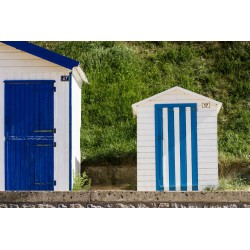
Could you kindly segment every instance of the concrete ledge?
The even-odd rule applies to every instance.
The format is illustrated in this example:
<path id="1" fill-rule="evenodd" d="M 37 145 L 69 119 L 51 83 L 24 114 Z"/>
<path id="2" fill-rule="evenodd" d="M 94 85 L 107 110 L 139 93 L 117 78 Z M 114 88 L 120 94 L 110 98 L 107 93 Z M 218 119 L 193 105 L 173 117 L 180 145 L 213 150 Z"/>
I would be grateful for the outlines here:
<path id="1" fill-rule="evenodd" d="M 1 191 L 0 194 L 0 203 L 5 203 L 3 202 L 10 203 L 8 202 L 15 203 L 36 203 L 40 202 L 47 203 L 55 203 L 62 202 L 60 203 L 69 202 L 90 202 L 90 192 L 37 192 L 5 192 Z"/>
<path id="2" fill-rule="evenodd" d="M 0 207 L 250 207 L 250 192 L 246 191 L 236 191 L 190 192 L 155 192 L 121 191 L 91 191 L 87 192 L 0 192 Z"/>
<path id="3" fill-rule="evenodd" d="M 199 192 L 158 192 L 128 191 L 91 191 L 90 196 L 90 201 L 95 202 L 155 202 L 213 202 L 250 202 L 250 192 L 246 191 L 235 191 Z"/>

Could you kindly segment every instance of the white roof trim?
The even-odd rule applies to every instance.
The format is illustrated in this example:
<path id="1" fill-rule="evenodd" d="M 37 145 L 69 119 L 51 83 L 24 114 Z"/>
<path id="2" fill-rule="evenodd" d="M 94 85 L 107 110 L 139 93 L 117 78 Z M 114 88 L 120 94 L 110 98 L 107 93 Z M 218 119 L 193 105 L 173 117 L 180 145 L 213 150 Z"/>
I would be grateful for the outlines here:
<path id="1" fill-rule="evenodd" d="M 152 100 L 156 99 L 156 98 L 169 93 L 175 90 L 179 90 L 188 94 L 190 94 L 196 97 L 205 99 L 206 100 L 217 105 L 217 114 L 222 106 L 222 103 L 214 100 L 210 98 L 193 92 L 185 89 L 178 86 L 176 86 L 160 93 L 143 100 L 139 102 L 133 104 L 132 107 L 133 113 L 135 117 L 137 114 L 137 107 L 138 107 L 142 104 L 148 101 L 152 101 Z"/>
<path id="2" fill-rule="evenodd" d="M 83 83 L 89 84 L 88 80 L 84 72 L 81 68 L 80 66 L 76 66 L 78 67 L 74 67 L 72 71 L 72 74 L 76 81 L 81 87 Z"/>

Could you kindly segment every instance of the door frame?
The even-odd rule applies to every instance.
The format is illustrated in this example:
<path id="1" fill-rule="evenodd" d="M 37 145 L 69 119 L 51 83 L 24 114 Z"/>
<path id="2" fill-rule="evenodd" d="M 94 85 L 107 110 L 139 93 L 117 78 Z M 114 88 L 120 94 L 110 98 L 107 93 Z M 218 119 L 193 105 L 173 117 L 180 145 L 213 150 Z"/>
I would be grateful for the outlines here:
<path id="1" fill-rule="evenodd" d="M 4 148 L 5 151 L 4 156 L 5 160 L 4 158 L 5 185 L 5 190 L 10 190 L 10 183 L 8 183 L 8 170 L 7 161 L 8 155 L 6 141 L 7 128 L 6 127 L 6 115 L 7 111 L 6 102 L 5 97 L 6 99 L 6 87 L 5 89 L 6 84 L 49 84 L 55 84 L 56 81 L 54 80 L 5 80 L 3 81 L 4 83 L 4 137 L 5 135 Z M 54 184 L 54 169 L 55 165 L 54 158 L 54 148 L 53 150 L 53 158 L 52 160 L 53 164 L 52 168 L 54 168 L 51 170 L 52 174 L 53 184 Z M 53 125 L 54 127 L 55 118 L 54 101 L 55 103 L 54 97 L 54 93 L 53 95 Z M 49 190 L 47 191 L 54 191 L 54 185 L 52 185 L 52 188 Z"/>
<path id="2" fill-rule="evenodd" d="M 198 188 L 198 153 L 197 142 L 198 144 L 197 137 L 197 103 L 171 103 L 169 104 L 155 104 L 155 158 L 156 166 L 155 164 L 156 184 L 156 191 L 164 191 L 163 172 L 163 108 L 184 108 L 188 107 L 196 109 L 195 115 L 191 115 L 191 130 L 194 129 L 191 136 L 192 143 L 191 147 L 192 153 L 192 190 L 197 192 Z M 173 189 L 169 191 L 174 191 Z"/>

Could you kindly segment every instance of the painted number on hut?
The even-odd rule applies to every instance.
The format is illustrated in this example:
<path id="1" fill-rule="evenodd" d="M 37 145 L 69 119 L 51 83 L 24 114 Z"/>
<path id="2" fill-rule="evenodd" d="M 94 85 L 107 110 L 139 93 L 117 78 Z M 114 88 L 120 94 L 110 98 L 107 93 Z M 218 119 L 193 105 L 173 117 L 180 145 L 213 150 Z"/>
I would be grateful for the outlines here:
<path id="1" fill-rule="evenodd" d="M 207 103 L 202 103 L 202 108 L 210 108 L 210 103 L 209 102 Z"/>

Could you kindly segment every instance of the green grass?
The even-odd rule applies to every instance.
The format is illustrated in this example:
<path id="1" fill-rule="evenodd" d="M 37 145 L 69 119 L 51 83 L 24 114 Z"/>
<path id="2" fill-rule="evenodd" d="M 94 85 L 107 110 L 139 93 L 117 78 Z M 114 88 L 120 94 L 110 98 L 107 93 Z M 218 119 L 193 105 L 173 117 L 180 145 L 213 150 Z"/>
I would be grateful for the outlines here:
<path id="1" fill-rule="evenodd" d="M 250 185 L 249 180 L 245 179 L 246 178 L 236 177 L 229 177 L 225 178 L 221 177 L 219 181 L 219 185 L 218 190 L 222 191 L 227 190 L 250 190 Z"/>
<path id="2" fill-rule="evenodd" d="M 131 105 L 136 102 L 177 85 L 215 99 L 223 103 L 223 107 L 219 114 L 218 144 L 219 148 L 220 174 L 222 178 L 230 173 L 235 172 L 250 174 L 250 42 L 245 42 L 36 42 L 40 45 L 73 58 L 79 60 L 89 80 L 90 85 L 84 85 L 82 91 L 82 116 L 81 147 L 83 164 L 98 164 L 104 162 L 112 164 L 131 163 L 136 162 L 136 121 L 132 115 Z"/>

